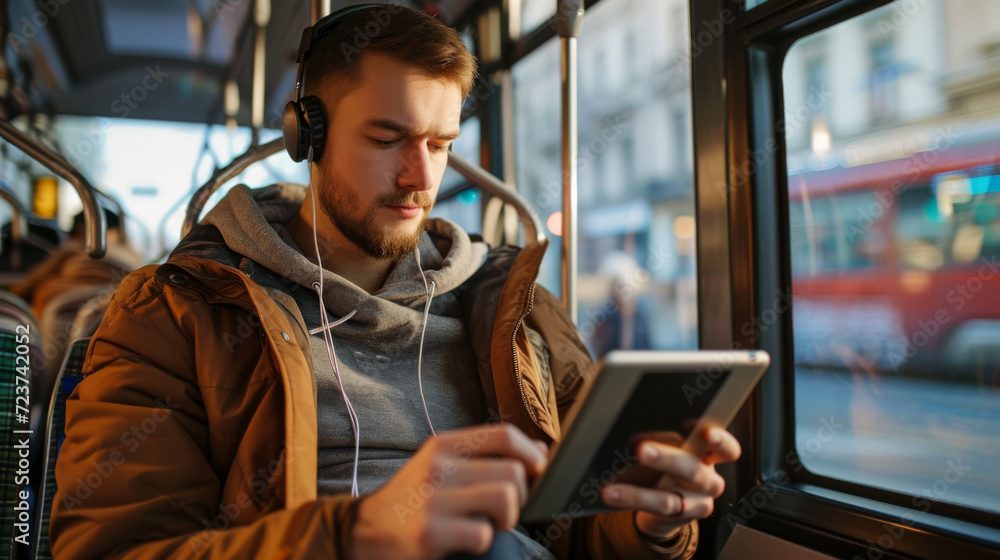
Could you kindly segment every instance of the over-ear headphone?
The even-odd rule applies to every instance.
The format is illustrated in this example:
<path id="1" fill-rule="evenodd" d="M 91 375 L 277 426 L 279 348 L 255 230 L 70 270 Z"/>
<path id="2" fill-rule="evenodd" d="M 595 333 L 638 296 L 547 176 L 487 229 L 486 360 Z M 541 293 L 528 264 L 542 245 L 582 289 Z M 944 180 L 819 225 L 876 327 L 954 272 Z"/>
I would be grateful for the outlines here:
<path id="1" fill-rule="evenodd" d="M 309 157 L 311 148 L 312 161 L 318 161 L 323 151 L 326 137 L 326 126 L 322 112 L 322 105 L 318 97 L 312 95 L 301 97 L 302 83 L 306 61 L 315 42 L 330 32 L 344 17 L 361 11 L 384 6 L 376 3 L 369 3 L 345 7 L 321 19 L 314 25 L 304 29 L 297 56 L 298 67 L 295 90 L 295 99 L 286 104 L 282 116 L 282 132 L 286 150 L 293 161 L 300 162 Z"/>

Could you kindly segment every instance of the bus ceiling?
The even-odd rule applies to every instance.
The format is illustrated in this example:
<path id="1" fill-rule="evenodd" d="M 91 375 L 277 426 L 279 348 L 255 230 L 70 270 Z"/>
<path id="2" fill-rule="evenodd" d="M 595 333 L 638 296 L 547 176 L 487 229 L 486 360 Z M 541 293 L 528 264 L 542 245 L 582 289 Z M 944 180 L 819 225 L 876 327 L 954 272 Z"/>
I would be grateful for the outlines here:
<path id="1" fill-rule="evenodd" d="M 254 40 L 254 3 L 242 0 L 167 0 L 139 3 L 123 0 L 53 1 L 11 0 L 8 5 L 5 58 L 12 92 L 4 108 L 6 119 L 31 112 L 207 123 L 224 123 L 226 83 L 234 81 L 238 94 L 236 121 L 241 125 L 250 125 Z M 267 25 L 265 126 L 279 127 L 281 109 L 294 87 L 294 50 L 303 26 L 310 21 L 310 2 L 283 2 L 270 12 Z"/>

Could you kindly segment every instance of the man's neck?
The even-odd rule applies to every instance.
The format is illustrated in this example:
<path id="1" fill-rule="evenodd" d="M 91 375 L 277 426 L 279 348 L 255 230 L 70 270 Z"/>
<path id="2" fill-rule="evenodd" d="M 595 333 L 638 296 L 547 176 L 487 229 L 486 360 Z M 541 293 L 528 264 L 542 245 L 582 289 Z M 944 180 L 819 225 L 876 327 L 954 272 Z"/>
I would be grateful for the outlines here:
<path id="1" fill-rule="evenodd" d="M 323 267 L 353 283 L 370 294 L 381 288 L 394 266 L 392 261 L 373 258 L 347 239 L 337 228 L 317 212 L 318 227 L 316 233 L 318 237 Z M 313 233 L 311 199 L 307 197 L 299 212 L 292 221 L 286 225 L 286 229 L 310 261 L 317 263 L 316 250 Z"/>

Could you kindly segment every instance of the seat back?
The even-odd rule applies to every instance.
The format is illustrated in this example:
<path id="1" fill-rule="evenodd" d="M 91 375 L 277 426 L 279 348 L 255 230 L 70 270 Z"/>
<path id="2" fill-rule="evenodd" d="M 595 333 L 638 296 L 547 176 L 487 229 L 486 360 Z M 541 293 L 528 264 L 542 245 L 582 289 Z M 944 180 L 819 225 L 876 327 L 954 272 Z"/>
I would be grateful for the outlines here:
<path id="1" fill-rule="evenodd" d="M 52 559 L 52 555 L 49 542 L 49 522 L 53 502 L 57 488 L 55 476 L 55 467 L 59 451 L 65 435 L 65 415 L 66 401 L 76 386 L 83 379 L 82 368 L 90 341 L 90 337 L 73 341 L 68 348 L 65 360 L 56 379 L 47 421 L 47 440 L 44 453 L 44 478 L 41 485 L 41 511 L 38 517 L 35 531 L 34 556 L 35 560 Z"/>
<path id="2" fill-rule="evenodd" d="M 35 518 L 37 489 L 40 482 L 41 456 L 40 434 L 34 433 L 40 426 L 37 417 L 37 408 L 33 406 L 39 398 L 44 398 L 44 383 L 39 384 L 43 364 L 39 331 L 30 312 L 0 297 L 0 474 L 4 481 L 0 488 L 0 559 L 26 558 L 30 548 L 30 534 Z"/>

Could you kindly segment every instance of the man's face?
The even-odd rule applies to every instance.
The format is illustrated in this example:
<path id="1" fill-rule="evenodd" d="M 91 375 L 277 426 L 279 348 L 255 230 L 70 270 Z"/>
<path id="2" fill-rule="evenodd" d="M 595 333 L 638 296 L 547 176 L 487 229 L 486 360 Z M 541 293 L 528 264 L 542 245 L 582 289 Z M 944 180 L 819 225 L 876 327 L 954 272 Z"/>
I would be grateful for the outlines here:
<path id="1" fill-rule="evenodd" d="M 448 147 L 458 134 L 462 99 L 460 87 L 455 83 L 431 76 L 418 67 L 395 61 L 378 54 L 366 53 L 361 58 L 361 82 L 330 109 L 328 138 L 315 180 L 320 207 L 334 226 L 352 243 L 374 258 L 399 261 L 415 249 L 436 196 L 447 162 Z"/>

